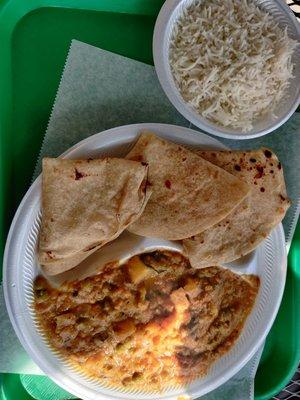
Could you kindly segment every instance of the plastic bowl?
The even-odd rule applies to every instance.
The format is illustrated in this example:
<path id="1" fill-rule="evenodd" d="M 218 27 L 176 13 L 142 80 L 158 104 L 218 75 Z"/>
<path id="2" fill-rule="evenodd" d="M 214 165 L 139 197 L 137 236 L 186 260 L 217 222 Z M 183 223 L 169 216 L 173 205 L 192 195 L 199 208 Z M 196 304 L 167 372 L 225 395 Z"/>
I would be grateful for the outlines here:
<path id="1" fill-rule="evenodd" d="M 262 136 L 276 129 L 289 119 L 300 103 L 300 46 L 298 46 L 294 52 L 292 60 L 294 64 L 294 78 L 292 78 L 289 88 L 283 100 L 275 110 L 276 119 L 269 116 L 254 121 L 252 130 L 243 134 L 240 130 L 221 126 L 213 123 L 203 117 L 192 108 L 182 97 L 174 82 L 169 63 L 169 45 L 174 26 L 176 22 L 186 8 L 196 0 L 166 0 L 158 16 L 155 26 L 153 40 L 153 49 L 154 63 L 158 78 L 162 87 L 169 99 L 178 111 L 193 124 L 199 128 L 207 132 L 217 136 L 232 139 L 248 139 Z M 272 15 L 281 28 L 287 27 L 288 36 L 300 42 L 300 24 L 284 1 L 280 0 L 255 0 L 256 4 L 262 9 Z"/>

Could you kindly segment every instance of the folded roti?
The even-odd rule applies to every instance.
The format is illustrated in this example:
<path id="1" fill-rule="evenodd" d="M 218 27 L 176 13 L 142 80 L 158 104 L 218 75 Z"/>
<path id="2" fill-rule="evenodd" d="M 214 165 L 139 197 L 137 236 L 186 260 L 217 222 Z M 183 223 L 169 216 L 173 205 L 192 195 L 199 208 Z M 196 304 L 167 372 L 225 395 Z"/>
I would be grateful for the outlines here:
<path id="1" fill-rule="evenodd" d="M 244 180 L 251 188 L 249 196 L 229 215 L 218 223 L 192 238 L 183 241 L 183 245 L 193 267 L 199 268 L 233 261 L 247 254 L 257 247 L 261 241 L 267 237 L 271 231 L 283 218 L 290 205 L 290 201 L 287 197 L 282 167 L 275 154 L 269 149 L 264 148 L 254 151 L 201 151 L 197 152 L 200 156 L 240 178 Z"/>
<path id="2" fill-rule="evenodd" d="M 110 158 L 90 160 L 76 160 L 45 158 L 43 162 L 42 185 L 42 223 L 39 241 L 38 259 L 45 272 L 50 275 L 61 273 L 74 267 L 106 243 L 114 239 L 134 221 L 138 218 L 144 208 L 150 193 L 146 188 L 148 167 L 138 162 L 114 158 Z"/>
<path id="3" fill-rule="evenodd" d="M 152 194 L 140 218 L 128 228 L 130 232 L 148 237 L 158 237 L 171 240 L 183 239 L 199 233 L 220 221 L 227 215 L 245 198 L 249 191 L 248 185 L 233 175 L 205 160 L 194 153 L 177 144 L 162 139 L 151 133 L 143 133 L 133 148 L 127 156 L 127 159 L 135 160 L 147 163 L 149 167 L 148 181 L 152 190 Z"/>

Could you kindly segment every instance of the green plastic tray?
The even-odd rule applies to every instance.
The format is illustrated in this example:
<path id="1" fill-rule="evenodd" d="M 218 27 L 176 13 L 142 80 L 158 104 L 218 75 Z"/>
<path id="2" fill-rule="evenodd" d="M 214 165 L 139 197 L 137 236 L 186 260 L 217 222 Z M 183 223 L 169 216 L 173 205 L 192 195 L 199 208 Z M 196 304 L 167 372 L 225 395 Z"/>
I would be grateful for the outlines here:
<path id="1" fill-rule="evenodd" d="M 0 235 L 1 257 L 10 221 L 19 202 L 29 185 L 65 61 L 70 42 L 74 38 L 105 49 L 151 64 L 152 60 L 151 42 L 155 18 L 164 0 L 0 0 L 0 186 Z M 289 268 L 285 293 L 277 319 L 269 335 L 255 381 L 255 399 L 268 399 L 287 383 L 295 370 L 300 357 L 300 317 L 299 313 L 300 293 L 300 225 L 298 227 L 289 258 Z M 22 386 L 18 375 L 10 374 L 0 374 L 0 400 L 32 399 Z"/>

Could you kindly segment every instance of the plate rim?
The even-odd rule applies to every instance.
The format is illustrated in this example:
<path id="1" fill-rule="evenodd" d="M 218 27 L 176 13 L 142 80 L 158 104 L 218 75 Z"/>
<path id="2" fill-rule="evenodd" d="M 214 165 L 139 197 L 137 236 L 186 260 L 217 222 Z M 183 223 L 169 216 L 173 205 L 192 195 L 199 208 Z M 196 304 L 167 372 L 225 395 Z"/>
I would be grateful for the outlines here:
<path id="1" fill-rule="evenodd" d="M 21 202 L 15 214 L 8 234 L 4 253 L 3 264 L 3 289 L 5 302 L 9 317 L 15 332 L 23 347 L 38 366 L 44 372 L 60 386 L 70 392 L 78 396 L 82 396 L 83 392 L 77 392 L 71 385 L 68 377 L 68 382 L 58 378 L 46 363 L 41 360 L 36 353 L 36 349 L 27 340 L 24 334 L 20 329 L 18 319 L 22 316 L 13 314 L 14 307 L 12 299 L 11 289 L 8 284 L 9 267 L 9 257 L 12 251 L 11 244 L 19 217 L 27 200 L 38 187 L 41 182 L 41 175 L 39 175 L 28 189 Z M 173 135 L 176 142 L 176 134 L 172 133 L 172 129 L 182 132 L 177 136 L 184 138 L 183 132 L 190 133 L 195 138 L 197 137 L 198 144 L 201 145 L 201 138 L 207 138 L 217 146 L 225 149 L 228 148 L 217 139 L 213 138 L 206 134 L 192 129 L 175 125 L 155 123 L 143 123 L 141 124 L 133 124 L 120 126 L 103 131 L 90 136 L 74 145 L 60 155 L 59 157 L 72 157 L 72 153 L 91 141 L 101 137 L 104 134 L 113 134 L 119 131 L 131 129 L 140 130 L 147 129 L 152 130 L 167 129 L 170 134 Z M 201 392 L 201 396 L 215 389 L 231 378 L 234 375 L 248 362 L 264 341 L 272 326 L 278 311 L 284 291 L 287 267 L 287 259 L 283 228 L 281 223 L 276 227 L 279 237 L 283 244 L 283 257 L 284 265 L 282 265 L 284 278 L 280 287 L 280 292 L 275 306 L 264 333 L 256 342 L 252 349 L 232 368 L 227 371 L 220 379 L 211 384 Z M 99 393 L 95 393 L 95 398 L 102 399 L 107 399 L 112 398 L 121 399 L 118 396 L 119 392 L 117 391 L 116 396 Z M 171 394 L 164 397 L 166 400 L 175 399 L 178 395 Z M 198 392 L 195 396 L 199 396 Z"/>

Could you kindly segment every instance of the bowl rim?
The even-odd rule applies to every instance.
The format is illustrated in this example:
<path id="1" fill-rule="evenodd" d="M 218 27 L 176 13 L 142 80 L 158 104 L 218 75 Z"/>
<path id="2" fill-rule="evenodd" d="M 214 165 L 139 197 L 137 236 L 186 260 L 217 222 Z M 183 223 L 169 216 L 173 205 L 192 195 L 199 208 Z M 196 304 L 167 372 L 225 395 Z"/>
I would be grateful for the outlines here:
<path id="1" fill-rule="evenodd" d="M 195 126 L 215 136 L 230 139 L 250 139 L 263 136 L 275 130 L 285 123 L 292 115 L 296 110 L 300 103 L 300 80 L 298 84 L 297 93 L 288 110 L 282 117 L 270 122 L 268 126 L 255 132 L 248 133 L 230 132 L 230 128 L 219 126 L 211 122 L 199 114 L 190 106 L 185 102 L 175 84 L 173 78 L 168 60 L 167 53 L 167 39 L 173 24 L 172 19 L 173 15 L 186 0 L 166 0 L 160 11 L 155 24 L 152 45 L 154 64 L 157 76 L 161 86 L 169 100 L 181 115 L 182 115 Z M 272 0 L 290 20 L 290 22 L 295 30 L 297 39 L 300 43 L 300 25 L 293 13 L 286 3 L 281 0 Z M 293 82 L 298 80 L 293 78 Z M 190 3 L 194 0 L 188 2 Z"/>

